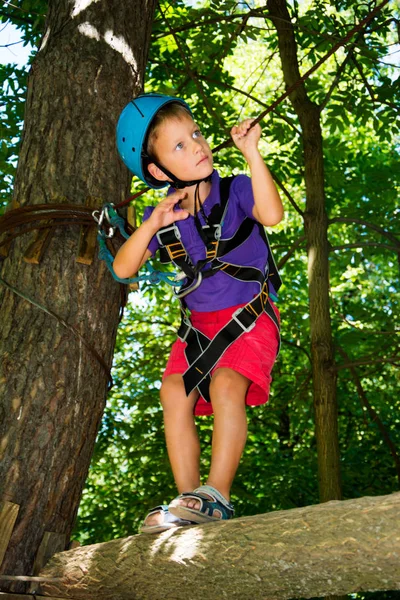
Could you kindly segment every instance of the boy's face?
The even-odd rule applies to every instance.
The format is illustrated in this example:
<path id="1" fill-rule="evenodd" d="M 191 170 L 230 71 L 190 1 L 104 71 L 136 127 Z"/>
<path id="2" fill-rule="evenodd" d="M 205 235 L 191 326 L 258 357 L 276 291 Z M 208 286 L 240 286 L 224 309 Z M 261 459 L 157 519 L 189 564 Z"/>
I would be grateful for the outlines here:
<path id="1" fill-rule="evenodd" d="M 198 126 L 189 115 L 182 115 L 181 117 L 168 119 L 159 126 L 156 139 L 154 145 L 155 152 L 161 165 L 171 172 L 176 177 L 184 181 L 189 181 L 204 178 L 211 174 L 213 169 L 213 159 L 211 150 L 207 142 L 202 135 Z M 169 180 L 165 175 L 162 180 Z M 157 180 L 162 178 L 157 176 Z"/>

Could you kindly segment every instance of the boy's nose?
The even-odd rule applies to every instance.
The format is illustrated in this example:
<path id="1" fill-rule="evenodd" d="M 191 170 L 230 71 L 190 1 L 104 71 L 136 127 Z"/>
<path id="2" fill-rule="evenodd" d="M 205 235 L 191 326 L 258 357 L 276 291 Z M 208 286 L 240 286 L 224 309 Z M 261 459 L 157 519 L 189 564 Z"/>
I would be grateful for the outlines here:
<path id="1" fill-rule="evenodd" d="M 193 144 L 193 149 L 196 154 L 203 149 L 201 145 L 200 140 L 196 139 L 193 139 L 194 145 Z"/>

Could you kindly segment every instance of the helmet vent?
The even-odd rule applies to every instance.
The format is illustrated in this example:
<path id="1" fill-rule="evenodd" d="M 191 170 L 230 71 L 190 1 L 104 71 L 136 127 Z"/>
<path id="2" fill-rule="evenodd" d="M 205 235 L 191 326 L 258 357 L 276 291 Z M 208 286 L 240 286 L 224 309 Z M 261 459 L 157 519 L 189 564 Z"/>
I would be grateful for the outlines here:
<path id="1" fill-rule="evenodd" d="M 122 142 L 125 142 L 126 140 L 126 139 L 124 136 L 122 139 Z"/>
<path id="2" fill-rule="evenodd" d="M 135 148 L 133 147 L 132 146 L 132 151 L 135 152 Z"/>

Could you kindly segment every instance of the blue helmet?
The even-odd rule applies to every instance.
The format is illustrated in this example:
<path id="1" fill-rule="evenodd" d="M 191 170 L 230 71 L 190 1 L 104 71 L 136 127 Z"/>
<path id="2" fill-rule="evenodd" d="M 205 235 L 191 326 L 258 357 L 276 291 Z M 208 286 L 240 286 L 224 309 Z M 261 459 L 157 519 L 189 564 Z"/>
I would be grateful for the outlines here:
<path id="1" fill-rule="evenodd" d="M 118 120 L 116 134 L 118 151 L 124 163 L 128 168 L 131 171 L 149 186 L 155 189 L 160 189 L 170 184 L 168 182 L 158 181 L 149 174 L 146 167 L 146 159 L 148 162 L 145 145 L 147 136 L 151 122 L 159 110 L 168 103 L 177 102 L 181 104 L 192 114 L 189 106 L 182 99 L 155 93 L 147 93 L 139 96 L 130 102 L 123 110 Z"/>

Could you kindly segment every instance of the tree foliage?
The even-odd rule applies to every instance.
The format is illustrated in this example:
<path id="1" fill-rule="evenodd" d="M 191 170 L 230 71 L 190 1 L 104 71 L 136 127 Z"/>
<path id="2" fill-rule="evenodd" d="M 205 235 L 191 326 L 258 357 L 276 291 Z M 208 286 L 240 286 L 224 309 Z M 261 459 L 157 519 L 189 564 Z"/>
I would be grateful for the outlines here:
<path id="1" fill-rule="evenodd" d="M 339 427 L 344 498 L 389 493 L 399 488 L 400 473 L 398 412 L 399 354 L 399 261 L 398 198 L 400 174 L 399 143 L 399 10 L 392 1 L 304 82 L 311 99 L 320 105 L 323 131 L 326 204 L 329 221 L 331 314 L 338 379 Z M 308 505 L 318 501 L 312 400 L 307 283 L 307 264 L 303 230 L 305 199 L 301 128 L 288 98 L 283 100 L 263 119 L 263 153 L 286 202 L 286 220 L 269 235 L 285 281 L 279 304 L 282 318 L 282 351 L 273 372 L 274 380 L 269 405 L 248 410 L 249 439 L 233 489 L 233 500 L 238 516 Z M 76 535 L 82 542 L 97 542 L 133 533 L 149 507 L 167 502 L 176 494 L 164 444 L 162 418 L 158 395 L 163 369 L 178 323 L 177 304 L 169 289 L 144 285 L 140 292 L 131 293 L 120 328 L 115 357 L 114 380 L 77 521 Z M 228 139 L 230 127 L 240 119 L 264 112 L 285 91 L 277 47 L 277 34 L 262 2 L 186 2 L 179 0 L 172 4 L 162 1 L 154 25 L 145 91 L 155 90 L 184 97 L 194 108 L 196 118 L 214 148 Z M 376 5 L 349 0 L 293 2 L 288 5 L 295 30 L 301 74 L 324 57 L 337 42 Z M 4 112 L 1 117 L 4 130 L 1 158 L 6 179 L 3 201 L 7 198 L 22 118 L 25 71 L 2 66 Z M 8 6 L 4 19 L 10 18 L 22 29 L 25 39 L 35 41 L 45 3 L 25 0 L 26 10 L 37 13 L 37 20 L 18 21 L 22 13 Z M 245 170 L 240 154 L 231 147 L 216 153 L 216 167 L 224 174 Z M 198 418 L 203 453 L 203 474 L 209 462 L 213 419 Z M 136 205 L 138 223 L 146 205 L 157 201 L 157 192 L 148 192 Z"/>

